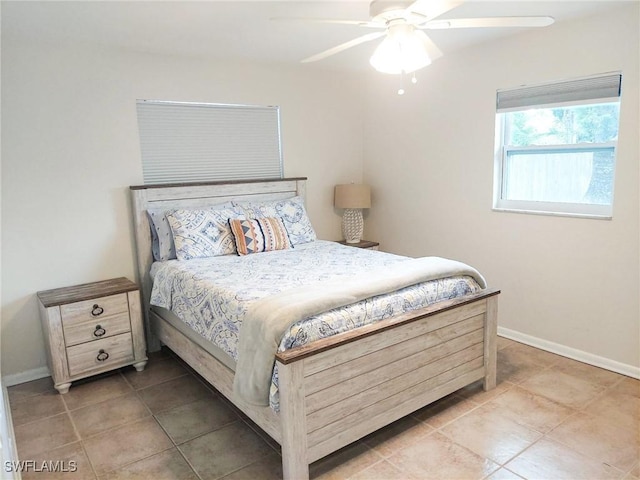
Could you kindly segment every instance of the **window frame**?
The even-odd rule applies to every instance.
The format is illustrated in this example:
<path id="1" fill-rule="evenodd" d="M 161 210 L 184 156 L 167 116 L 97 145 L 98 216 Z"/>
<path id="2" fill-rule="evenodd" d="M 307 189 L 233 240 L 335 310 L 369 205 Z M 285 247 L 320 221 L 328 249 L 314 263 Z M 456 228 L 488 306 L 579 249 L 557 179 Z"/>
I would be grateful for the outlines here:
<path id="1" fill-rule="evenodd" d="M 602 143 L 588 143 L 517 146 L 505 144 L 508 134 L 506 117 L 509 112 L 522 111 L 532 108 L 564 108 L 583 105 L 593 105 L 616 102 L 620 104 L 621 96 L 613 97 L 586 99 L 548 104 L 539 104 L 509 108 L 496 108 L 496 127 L 494 161 L 493 211 L 559 216 L 601 219 L 612 220 L 614 203 L 617 147 L 617 140 Z M 612 176 L 613 188 L 610 204 L 606 205 L 595 204 L 523 200 L 512 200 L 504 198 L 506 177 L 505 173 L 509 152 L 529 152 L 533 154 L 539 152 L 582 151 L 613 150 L 614 160 Z M 621 123 L 618 119 L 618 130 Z"/>

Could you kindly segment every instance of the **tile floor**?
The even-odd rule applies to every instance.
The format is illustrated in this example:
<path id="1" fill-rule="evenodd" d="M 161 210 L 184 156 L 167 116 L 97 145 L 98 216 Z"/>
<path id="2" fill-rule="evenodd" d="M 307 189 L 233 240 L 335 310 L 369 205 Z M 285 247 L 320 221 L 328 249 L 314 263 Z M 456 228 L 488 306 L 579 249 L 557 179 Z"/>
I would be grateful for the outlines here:
<path id="1" fill-rule="evenodd" d="M 597 368 L 502 338 L 499 339 L 498 388 L 487 393 L 477 384 L 461 390 L 310 466 L 313 479 L 417 479 L 456 480 L 549 479 L 592 480 L 609 479 L 640 480 L 640 381 Z M 268 480 L 281 478 L 279 447 L 207 385 L 168 350 L 153 354 L 146 370 L 139 374 L 132 367 L 73 385 L 67 395 L 58 395 L 47 378 L 8 388 L 20 460 L 76 461 L 78 471 L 66 474 L 73 479 L 183 479 Z M 28 472 L 23 478 L 55 479 L 63 475 Z"/>

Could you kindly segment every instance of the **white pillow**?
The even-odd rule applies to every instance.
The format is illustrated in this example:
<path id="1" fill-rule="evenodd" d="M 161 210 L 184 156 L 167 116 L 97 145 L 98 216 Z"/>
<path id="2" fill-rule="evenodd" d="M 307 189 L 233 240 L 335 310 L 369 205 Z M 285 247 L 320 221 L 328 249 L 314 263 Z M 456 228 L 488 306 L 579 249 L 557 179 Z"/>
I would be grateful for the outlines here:
<path id="1" fill-rule="evenodd" d="M 153 259 L 156 261 L 166 261 L 176 258 L 175 247 L 170 226 L 165 215 L 165 208 L 155 208 L 146 210 L 149 218 L 152 240 L 152 247 Z"/>

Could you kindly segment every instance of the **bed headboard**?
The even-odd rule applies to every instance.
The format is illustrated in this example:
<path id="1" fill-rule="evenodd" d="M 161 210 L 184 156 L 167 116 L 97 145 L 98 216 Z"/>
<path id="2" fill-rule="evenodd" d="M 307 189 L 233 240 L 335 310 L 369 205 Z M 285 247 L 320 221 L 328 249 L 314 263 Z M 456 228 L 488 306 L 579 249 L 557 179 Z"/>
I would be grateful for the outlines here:
<path id="1" fill-rule="evenodd" d="M 168 209 L 177 208 L 196 208 L 219 204 L 229 200 L 246 201 L 278 200 L 298 196 L 306 197 L 306 177 L 295 178 L 205 182 L 197 183 L 130 186 L 137 260 L 137 280 L 142 289 L 143 307 L 148 349 L 153 350 L 160 347 L 152 337 L 149 327 L 149 304 L 151 292 L 151 279 L 149 274 L 152 262 L 150 225 L 146 211 L 150 208 L 164 207 Z"/>

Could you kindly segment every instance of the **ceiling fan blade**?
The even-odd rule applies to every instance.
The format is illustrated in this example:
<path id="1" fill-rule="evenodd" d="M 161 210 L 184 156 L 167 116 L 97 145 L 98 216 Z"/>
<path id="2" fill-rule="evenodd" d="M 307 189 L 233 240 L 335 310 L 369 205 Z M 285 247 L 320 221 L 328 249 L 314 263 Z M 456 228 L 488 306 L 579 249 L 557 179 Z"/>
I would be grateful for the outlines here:
<path id="1" fill-rule="evenodd" d="M 428 22 L 420 26 L 420 28 L 429 29 L 470 28 L 503 27 L 544 27 L 554 23 L 554 18 L 547 16 L 530 16 L 526 17 L 498 17 L 476 18 L 463 18 L 443 20 L 437 20 Z"/>
<path id="2" fill-rule="evenodd" d="M 425 21 L 431 20 L 457 7 L 463 3 L 462 1 L 454 0 L 416 0 L 407 8 L 407 12 L 414 13 L 425 17 Z"/>
<path id="3" fill-rule="evenodd" d="M 317 54 L 304 59 L 300 62 L 305 63 L 314 62 L 328 57 L 338 53 L 347 49 L 358 45 L 384 36 L 387 32 L 375 32 L 359 37 Z"/>
<path id="4" fill-rule="evenodd" d="M 294 17 L 271 17 L 270 20 L 275 21 L 289 21 L 294 22 L 317 23 L 332 24 L 353 25 L 371 28 L 386 28 L 386 24 L 382 23 L 369 21 L 347 20 L 323 18 Z"/>

